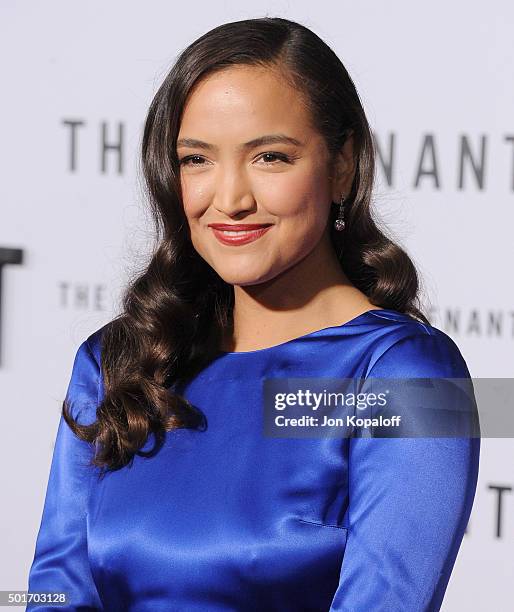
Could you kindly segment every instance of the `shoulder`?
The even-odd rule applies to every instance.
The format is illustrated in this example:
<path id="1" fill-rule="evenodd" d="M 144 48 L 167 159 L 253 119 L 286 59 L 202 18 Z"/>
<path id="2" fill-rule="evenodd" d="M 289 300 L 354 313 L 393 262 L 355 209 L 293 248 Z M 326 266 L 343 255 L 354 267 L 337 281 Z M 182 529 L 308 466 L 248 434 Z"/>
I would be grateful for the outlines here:
<path id="1" fill-rule="evenodd" d="M 96 417 L 96 409 L 103 398 L 103 379 L 101 365 L 101 346 L 102 334 L 107 326 L 103 326 L 91 334 L 80 343 L 75 353 L 71 375 L 66 394 L 66 398 L 70 404 L 72 416 L 82 424 L 88 424 L 94 421 Z"/>
<path id="2" fill-rule="evenodd" d="M 95 374 L 97 377 L 101 375 L 101 362 L 102 340 L 104 332 L 110 323 L 108 323 L 92 333 L 83 340 L 76 350 L 73 369 L 73 374 L 79 378 L 83 378 L 82 374 Z"/>
<path id="3" fill-rule="evenodd" d="M 465 378 L 470 377 L 469 370 L 462 354 L 456 343 L 448 334 L 434 326 L 425 324 L 406 315 L 402 315 L 384 327 L 385 331 L 375 346 L 370 359 L 367 371 L 367 376 L 383 377 L 420 377 L 446 377 Z"/>
<path id="4" fill-rule="evenodd" d="M 86 345 L 84 350 L 88 350 L 91 356 L 95 361 L 99 368 L 101 364 L 102 339 L 104 333 L 110 324 L 111 323 L 107 323 L 92 333 L 82 343 Z"/>

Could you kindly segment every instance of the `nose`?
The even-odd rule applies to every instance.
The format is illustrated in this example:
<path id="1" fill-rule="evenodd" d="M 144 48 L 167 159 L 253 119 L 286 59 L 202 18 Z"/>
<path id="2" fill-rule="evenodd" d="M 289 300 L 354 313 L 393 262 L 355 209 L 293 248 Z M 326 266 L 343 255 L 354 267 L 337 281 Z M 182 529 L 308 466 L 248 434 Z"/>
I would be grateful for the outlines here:
<path id="1" fill-rule="evenodd" d="M 256 203 L 251 191 L 246 188 L 244 178 L 239 174 L 235 173 L 225 177 L 225 180 L 221 182 L 213 200 L 213 207 L 222 214 L 232 217 L 252 211 L 256 209 Z"/>
<path id="2" fill-rule="evenodd" d="M 216 198 L 213 207 L 222 214 L 232 218 L 255 210 L 255 201 L 251 194 L 246 194 L 243 196 L 231 197 L 227 194 L 225 194 Z"/>

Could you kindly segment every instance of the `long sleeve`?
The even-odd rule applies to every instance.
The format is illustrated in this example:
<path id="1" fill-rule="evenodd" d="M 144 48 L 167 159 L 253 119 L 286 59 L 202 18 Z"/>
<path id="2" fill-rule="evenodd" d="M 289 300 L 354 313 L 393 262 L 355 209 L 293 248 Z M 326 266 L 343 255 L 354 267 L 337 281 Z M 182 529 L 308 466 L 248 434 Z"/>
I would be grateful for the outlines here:
<path id="1" fill-rule="evenodd" d="M 430 612 L 439 611 L 472 508 L 478 476 L 480 437 L 384 438 L 361 437 L 349 439 L 349 504 L 346 517 L 348 536 L 338 584 L 329 612 Z M 455 343 L 440 330 L 430 333 L 421 333 L 402 338 L 386 349 L 371 368 L 367 377 L 384 378 L 469 378 L 469 371 Z"/>
<path id="2" fill-rule="evenodd" d="M 28 592 L 66 592 L 68 604 L 64 605 L 40 604 L 29 604 L 26 609 L 40 612 L 54 610 L 102 610 L 103 608 L 92 577 L 88 561 L 86 523 L 88 493 L 93 471 L 88 464 L 93 452 L 93 447 L 75 436 L 61 415 L 56 437 L 41 522 L 35 548 L 35 553 L 28 577 Z M 88 339 L 81 344 L 76 353 L 71 376 L 66 396 L 71 403 L 71 413 L 82 425 L 95 421 L 99 395 L 100 371 Z"/>

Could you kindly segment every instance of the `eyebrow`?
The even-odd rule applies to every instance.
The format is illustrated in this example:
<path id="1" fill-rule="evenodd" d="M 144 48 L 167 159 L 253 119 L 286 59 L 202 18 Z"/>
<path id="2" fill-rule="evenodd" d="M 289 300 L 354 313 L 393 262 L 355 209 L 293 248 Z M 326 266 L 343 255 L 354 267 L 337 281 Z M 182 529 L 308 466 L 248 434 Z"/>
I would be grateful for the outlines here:
<path id="1" fill-rule="evenodd" d="M 288 144 L 298 146 L 303 146 L 302 142 L 293 137 L 288 136 L 284 134 L 269 134 L 253 139 L 238 146 L 238 150 L 250 150 L 260 146 L 274 144 Z M 182 138 L 177 141 L 177 147 L 183 147 L 198 148 L 213 151 L 217 151 L 218 147 L 200 140 L 191 138 Z"/>

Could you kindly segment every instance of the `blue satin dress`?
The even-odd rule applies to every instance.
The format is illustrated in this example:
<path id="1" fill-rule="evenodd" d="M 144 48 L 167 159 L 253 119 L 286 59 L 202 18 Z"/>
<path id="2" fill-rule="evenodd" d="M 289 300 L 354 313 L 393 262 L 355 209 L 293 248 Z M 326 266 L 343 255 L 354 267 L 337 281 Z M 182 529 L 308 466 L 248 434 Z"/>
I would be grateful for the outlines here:
<path id="1" fill-rule="evenodd" d="M 62 418 L 59 423 L 42 517 L 29 576 L 29 592 L 67 592 L 67 606 L 29 605 L 26 610 L 95 610 L 146 612 L 422 612 L 439 610 L 472 507 L 477 482 L 480 438 L 273 438 L 262 435 L 262 380 L 268 377 L 469 377 L 467 366 L 455 343 L 442 331 L 392 310 L 375 308 L 341 325 L 324 328 L 272 347 L 246 352 L 222 352 L 180 391 L 205 414 L 208 425 L 204 432 L 181 428 L 169 433 L 165 444 L 153 458 L 135 457 L 132 464 L 99 479 L 95 468 L 86 466 L 93 448 L 73 435 Z M 99 328 L 78 347 L 67 393 L 80 422 L 91 423 L 103 393 Z M 149 438 L 144 451 L 154 446 Z"/>

